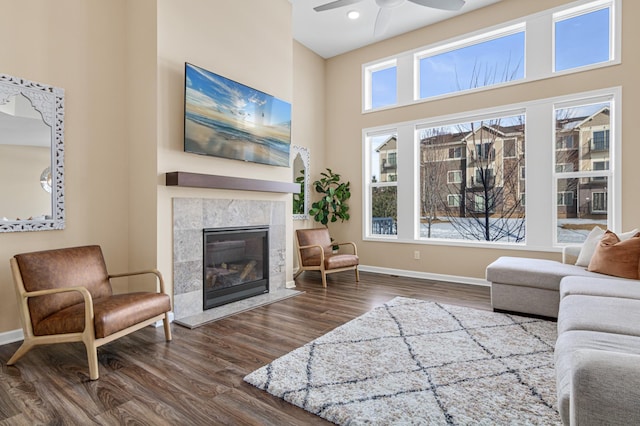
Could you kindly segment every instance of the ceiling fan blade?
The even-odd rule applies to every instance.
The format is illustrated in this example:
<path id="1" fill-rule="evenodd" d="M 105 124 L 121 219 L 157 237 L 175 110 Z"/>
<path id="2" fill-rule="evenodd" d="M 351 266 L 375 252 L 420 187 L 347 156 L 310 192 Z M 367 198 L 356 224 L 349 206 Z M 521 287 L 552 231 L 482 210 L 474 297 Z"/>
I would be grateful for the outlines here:
<path id="1" fill-rule="evenodd" d="M 392 9 L 382 7 L 379 11 L 376 20 L 374 30 L 374 37 L 382 36 L 387 30 L 391 21 Z"/>
<path id="2" fill-rule="evenodd" d="M 332 2 L 321 5 L 314 8 L 315 11 L 318 12 L 329 10 L 341 7 L 346 6 L 360 2 L 361 0 L 337 0 Z"/>
<path id="3" fill-rule="evenodd" d="M 407 0 L 416 4 L 428 7 L 445 10 L 453 11 L 457 11 L 465 5 L 465 0 Z"/>

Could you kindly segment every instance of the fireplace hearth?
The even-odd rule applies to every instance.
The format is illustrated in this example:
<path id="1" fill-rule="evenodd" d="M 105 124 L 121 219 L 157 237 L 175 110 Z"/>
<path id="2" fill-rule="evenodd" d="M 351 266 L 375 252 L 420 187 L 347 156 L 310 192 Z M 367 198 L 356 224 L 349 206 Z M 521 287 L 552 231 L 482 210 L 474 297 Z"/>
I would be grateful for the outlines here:
<path id="1" fill-rule="evenodd" d="M 240 300 L 269 292 L 268 237 L 269 228 L 263 226 L 251 227 L 217 228 L 203 230 L 203 244 L 204 248 L 203 261 L 203 309 L 205 310 Z"/>

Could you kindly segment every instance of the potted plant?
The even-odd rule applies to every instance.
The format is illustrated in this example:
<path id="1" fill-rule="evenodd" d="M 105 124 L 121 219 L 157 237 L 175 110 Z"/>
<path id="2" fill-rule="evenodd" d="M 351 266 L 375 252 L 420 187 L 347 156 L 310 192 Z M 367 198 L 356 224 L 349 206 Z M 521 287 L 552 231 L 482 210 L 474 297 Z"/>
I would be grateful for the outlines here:
<path id="1" fill-rule="evenodd" d="M 320 199 L 312 204 L 309 214 L 316 221 L 326 226 L 331 222 L 335 222 L 339 219 L 343 222 L 350 218 L 349 209 L 347 202 L 351 195 L 350 190 L 350 182 L 342 182 L 340 174 L 335 173 L 327 167 L 326 172 L 321 173 L 321 178 L 313 183 L 316 192 L 320 194 Z"/>

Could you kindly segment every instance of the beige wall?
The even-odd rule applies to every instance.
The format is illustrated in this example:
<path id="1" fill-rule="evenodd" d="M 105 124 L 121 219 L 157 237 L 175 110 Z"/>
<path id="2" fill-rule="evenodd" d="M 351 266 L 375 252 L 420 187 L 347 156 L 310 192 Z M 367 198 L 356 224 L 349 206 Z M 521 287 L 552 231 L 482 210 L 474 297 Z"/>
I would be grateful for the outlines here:
<path id="1" fill-rule="evenodd" d="M 293 61 L 294 65 L 293 86 L 292 139 L 294 144 L 305 147 L 309 150 L 310 158 L 309 207 L 314 200 L 314 192 L 311 183 L 319 178 L 321 173 L 324 169 L 326 154 L 324 145 L 325 131 L 325 60 L 301 44 L 294 41 L 293 46 Z M 317 226 L 316 222 L 310 220 L 297 220 L 293 222 L 293 229 L 309 228 Z M 294 255 L 294 268 L 298 268 L 297 257 Z M 292 246 L 295 248 L 295 238 Z"/>
<path id="2" fill-rule="evenodd" d="M 367 114 L 361 114 L 361 64 L 471 32 L 563 4 L 569 2 L 560 0 L 523 1 L 507 0 L 485 8 L 385 41 L 328 60 L 326 68 L 326 165 L 343 174 L 352 183 L 351 219 L 348 225 L 331 226 L 340 238 L 357 241 L 361 264 L 438 274 L 484 278 L 485 266 L 501 255 L 559 258 L 559 253 L 534 252 L 428 245 L 370 242 L 362 241 L 362 129 L 372 127 L 512 103 L 615 86 L 623 86 L 622 197 L 623 201 L 622 222 L 623 230 L 638 226 L 637 212 L 640 204 L 635 185 L 640 179 L 640 169 L 634 164 L 640 156 L 640 145 L 634 142 L 636 132 L 632 124 L 640 108 L 640 84 L 636 76 L 640 57 L 632 40 L 640 40 L 640 28 L 634 20 L 640 15 L 640 3 L 625 0 L 623 7 L 622 37 L 623 41 L 622 64 L 605 68 L 465 95 Z M 413 260 L 414 249 L 421 251 L 422 261 Z M 341 155 L 327 155 L 337 151 Z"/>
<path id="3" fill-rule="evenodd" d="M 157 26 L 158 30 L 158 141 L 157 232 L 158 239 L 157 264 L 172 290 L 172 198 L 179 197 L 269 200 L 286 202 L 288 211 L 292 208 L 291 195 L 241 191 L 164 187 L 164 172 L 181 171 L 279 181 L 291 181 L 291 169 L 190 154 L 183 151 L 184 62 L 188 62 L 291 102 L 293 95 L 293 49 L 291 29 L 291 4 L 286 0 L 228 0 L 212 2 L 208 0 L 190 0 L 186 8 L 185 3 L 172 0 L 158 0 Z M 291 221 L 287 221 L 287 279 L 291 281 L 292 269 Z"/>
<path id="4" fill-rule="evenodd" d="M 59 231 L 0 233 L 0 333 L 20 328 L 8 259 L 16 253 L 84 244 L 99 244 L 103 247 L 108 267 L 114 271 L 126 271 L 128 264 L 128 190 L 127 149 L 128 141 L 126 127 L 127 105 L 124 46 L 125 42 L 125 0 L 96 1 L 76 0 L 1 0 L 0 5 L 0 39 L 4 40 L 0 49 L 0 72 L 64 88 L 65 94 L 65 172 L 66 229 Z M 117 284 L 117 291 L 127 286 L 125 282 Z"/>

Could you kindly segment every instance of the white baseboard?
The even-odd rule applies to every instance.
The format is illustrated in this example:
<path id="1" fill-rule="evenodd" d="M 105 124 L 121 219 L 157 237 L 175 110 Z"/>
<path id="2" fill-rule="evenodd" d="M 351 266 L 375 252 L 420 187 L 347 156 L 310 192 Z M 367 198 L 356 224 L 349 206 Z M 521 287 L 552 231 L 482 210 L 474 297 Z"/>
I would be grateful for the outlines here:
<path id="1" fill-rule="evenodd" d="M 391 275 L 430 280 L 484 286 L 490 286 L 490 283 L 484 279 L 481 279 L 469 277 L 430 273 L 424 272 L 404 270 L 372 266 L 364 265 L 360 265 L 359 268 L 360 271 Z"/>
<path id="2" fill-rule="evenodd" d="M 0 345 L 2 345 L 24 340 L 24 335 L 22 330 L 20 329 L 16 329 L 18 330 L 14 330 L 0 333 Z"/>
<path id="3" fill-rule="evenodd" d="M 296 287 L 295 282 L 295 280 L 290 280 L 292 281 L 287 281 L 285 284 L 285 288 L 294 288 Z"/>

